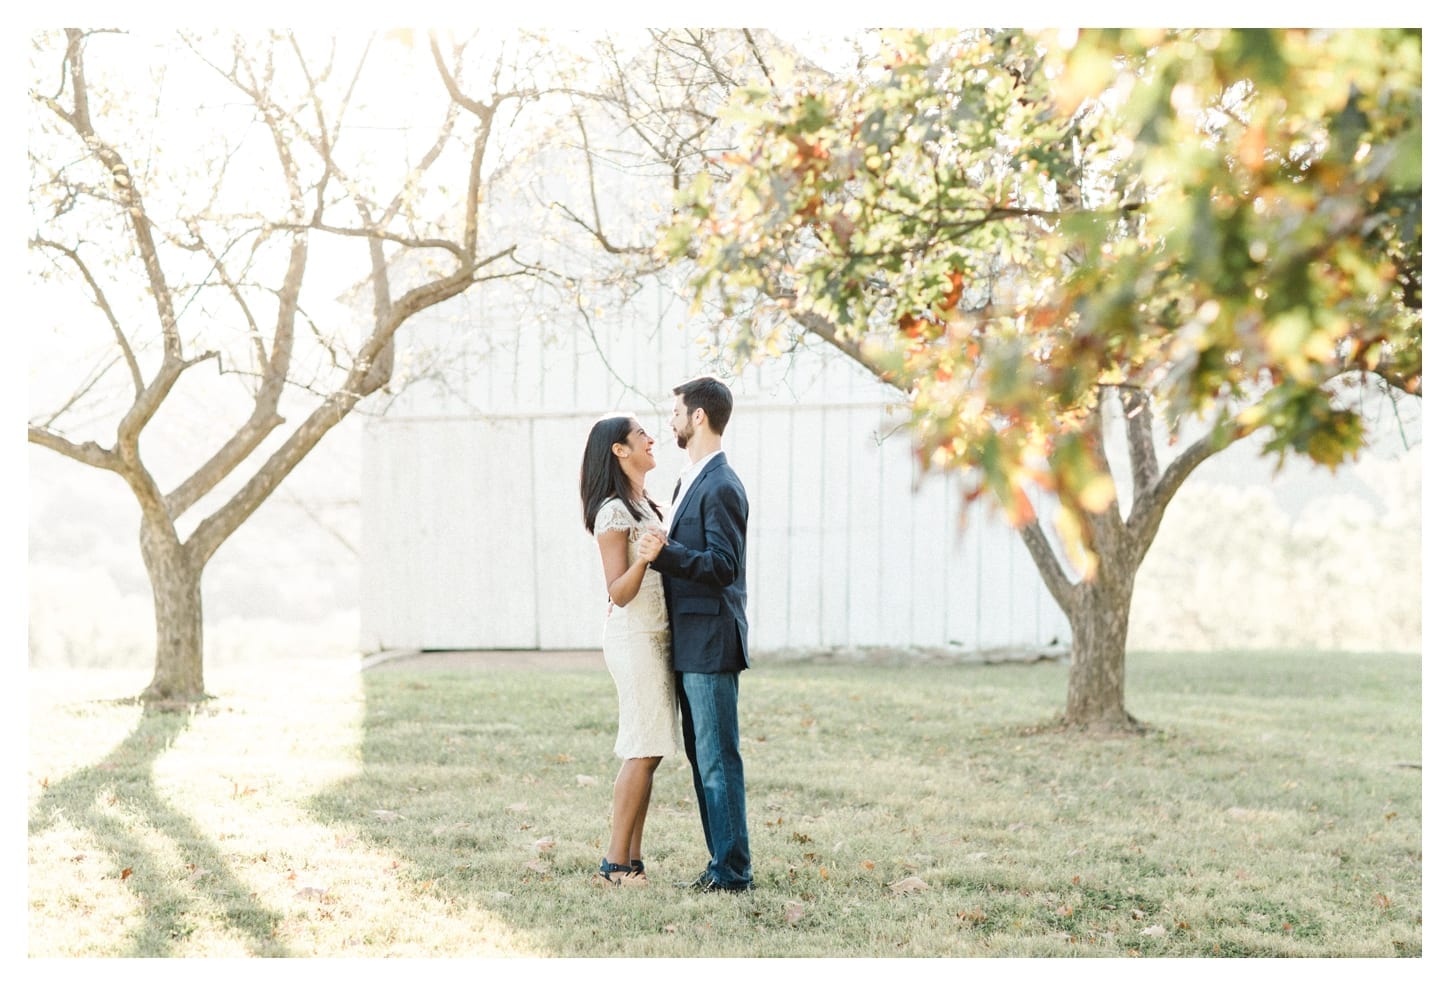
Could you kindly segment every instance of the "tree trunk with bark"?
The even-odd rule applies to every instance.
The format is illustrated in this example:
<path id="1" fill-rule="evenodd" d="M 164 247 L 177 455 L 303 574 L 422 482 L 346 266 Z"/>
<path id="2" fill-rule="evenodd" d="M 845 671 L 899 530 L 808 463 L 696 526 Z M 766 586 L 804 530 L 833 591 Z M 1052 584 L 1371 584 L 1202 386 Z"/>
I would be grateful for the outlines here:
<path id="1" fill-rule="evenodd" d="M 1081 586 L 1067 615 L 1072 634 L 1072 654 L 1065 719 L 1070 724 L 1108 731 L 1134 730 L 1139 722 L 1126 710 L 1126 643 L 1133 584 L 1137 569 L 1124 572 L 1100 567 L 1095 581 Z"/>
<path id="2" fill-rule="evenodd" d="M 185 546 L 178 542 L 174 532 L 156 521 L 142 520 L 141 551 L 152 588 L 156 629 L 156 646 L 153 678 L 140 697 L 146 701 L 196 701 L 204 697 L 203 662 L 203 610 L 201 590 L 202 569 L 195 564 Z"/>

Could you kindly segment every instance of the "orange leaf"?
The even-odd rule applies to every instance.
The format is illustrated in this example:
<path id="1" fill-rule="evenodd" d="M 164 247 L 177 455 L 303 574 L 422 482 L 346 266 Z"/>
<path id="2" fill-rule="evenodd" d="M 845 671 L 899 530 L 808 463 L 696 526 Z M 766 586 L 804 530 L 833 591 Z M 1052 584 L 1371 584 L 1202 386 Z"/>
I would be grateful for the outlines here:
<path id="1" fill-rule="evenodd" d="M 1007 511 L 1007 516 L 1010 524 L 1015 527 L 1020 527 L 1034 519 L 1036 515 L 1033 507 L 1025 491 L 1019 487 L 1014 487 L 1012 491 L 1012 502 Z"/>
<path id="2" fill-rule="evenodd" d="M 938 307 L 943 312 L 949 312 L 957 306 L 963 294 L 963 273 L 954 270 L 948 277 L 950 288 Z"/>
<path id="3" fill-rule="evenodd" d="M 1245 131 L 1239 143 L 1238 154 L 1241 162 L 1252 171 L 1256 172 L 1262 169 L 1265 157 L 1266 139 L 1265 131 L 1263 125 L 1255 125 Z"/>
<path id="4" fill-rule="evenodd" d="M 133 871 L 131 868 L 127 867 L 122 870 L 120 876 L 121 880 L 126 880 L 132 875 Z"/>

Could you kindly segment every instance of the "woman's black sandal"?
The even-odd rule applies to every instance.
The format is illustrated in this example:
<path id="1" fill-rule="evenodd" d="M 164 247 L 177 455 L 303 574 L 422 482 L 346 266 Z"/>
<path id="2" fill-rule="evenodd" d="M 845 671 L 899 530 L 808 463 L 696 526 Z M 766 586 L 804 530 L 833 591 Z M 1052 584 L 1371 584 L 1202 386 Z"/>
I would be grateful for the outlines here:
<path id="1" fill-rule="evenodd" d="M 605 858 L 601 861 L 599 869 L 593 876 L 594 880 L 613 887 L 623 886 L 624 879 L 633 873 L 632 866 L 625 864 L 613 864 Z M 624 876 L 618 876 L 614 874 L 623 874 Z"/>

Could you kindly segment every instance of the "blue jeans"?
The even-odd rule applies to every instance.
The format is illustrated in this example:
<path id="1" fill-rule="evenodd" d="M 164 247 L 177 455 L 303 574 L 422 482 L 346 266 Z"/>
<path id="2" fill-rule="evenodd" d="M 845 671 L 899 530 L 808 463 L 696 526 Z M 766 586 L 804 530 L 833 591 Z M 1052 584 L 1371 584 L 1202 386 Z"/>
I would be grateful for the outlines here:
<path id="1" fill-rule="evenodd" d="M 743 765 L 740 755 L 737 712 L 738 672 L 712 673 L 680 672 L 677 676 L 686 756 L 691 763 L 695 790 L 708 850 L 712 858 L 706 871 L 721 885 L 732 888 L 751 885 L 752 876 L 746 819 Z"/>

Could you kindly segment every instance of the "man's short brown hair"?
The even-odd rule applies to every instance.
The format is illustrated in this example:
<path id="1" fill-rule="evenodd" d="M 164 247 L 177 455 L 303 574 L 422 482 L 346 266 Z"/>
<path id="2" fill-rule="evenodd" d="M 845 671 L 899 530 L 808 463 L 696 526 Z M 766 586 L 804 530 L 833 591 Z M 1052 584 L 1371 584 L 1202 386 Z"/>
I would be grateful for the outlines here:
<path id="1" fill-rule="evenodd" d="M 733 407 L 733 397 L 728 387 L 720 379 L 705 375 L 674 387 L 672 392 L 683 399 L 687 414 L 692 415 L 694 410 L 698 408 L 704 411 L 715 435 L 722 435 L 730 418 Z"/>

